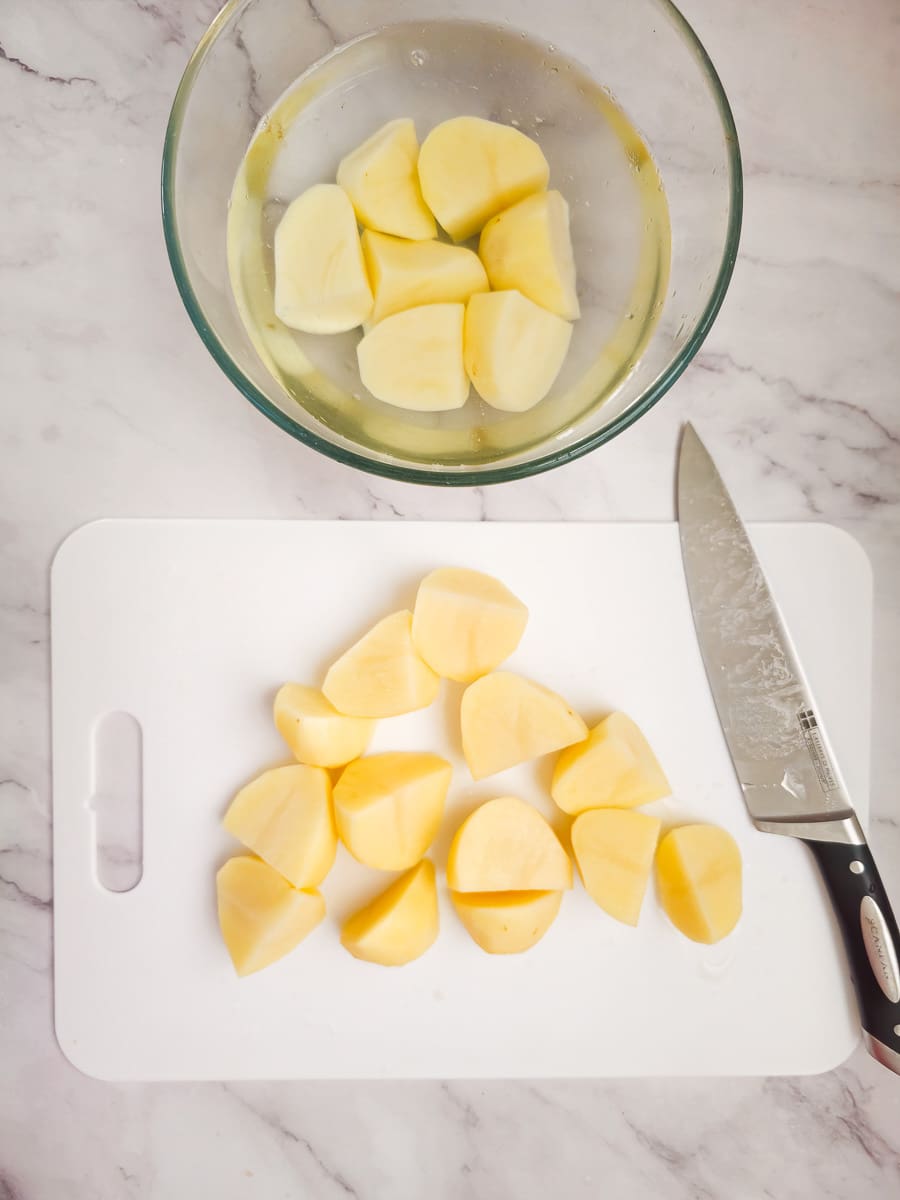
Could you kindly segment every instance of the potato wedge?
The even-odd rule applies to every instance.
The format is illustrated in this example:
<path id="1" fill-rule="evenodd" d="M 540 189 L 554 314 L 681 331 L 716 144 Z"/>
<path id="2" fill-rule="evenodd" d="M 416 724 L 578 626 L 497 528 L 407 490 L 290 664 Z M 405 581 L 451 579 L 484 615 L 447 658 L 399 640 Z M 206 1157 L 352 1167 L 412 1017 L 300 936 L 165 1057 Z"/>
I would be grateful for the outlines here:
<path id="1" fill-rule="evenodd" d="M 646 804 L 669 795 L 671 787 L 649 743 L 635 722 L 624 714 L 616 712 L 610 715 L 592 729 L 586 739 L 562 751 L 557 762 L 551 784 L 551 796 L 562 810 L 574 815 L 589 809 L 605 807 L 630 808 Z"/>
<path id="2" fill-rule="evenodd" d="M 673 924 L 689 939 L 706 944 L 716 943 L 731 933 L 740 918 L 742 910 L 742 860 L 736 841 L 724 829 L 708 824 L 692 824 L 673 829 L 662 838 L 656 855 L 656 871 L 661 903 Z"/>
<path id="3" fill-rule="evenodd" d="M 238 856 L 227 861 L 219 870 L 216 877 L 218 915 L 222 935 L 239 977 L 249 975 L 273 963 L 294 949 L 325 917 L 325 902 L 317 891 L 296 889 L 275 870 L 259 859 L 249 856 Z"/>
<path id="4" fill-rule="evenodd" d="M 465 303 L 474 293 L 487 292 L 490 286 L 483 266 L 477 254 L 466 248 L 437 241 L 414 242 L 366 230 L 361 240 L 370 282 L 374 295 L 374 307 L 368 322 L 372 327 L 386 317 L 411 308 L 440 303 Z"/>
<path id="5" fill-rule="evenodd" d="M 463 752 L 474 779 L 479 780 L 503 770 L 581 741 L 587 736 L 587 726 L 562 697 L 535 682 L 509 672 L 494 671 L 470 684 L 463 696 L 461 706 L 461 725 Z"/>
<path id="6" fill-rule="evenodd" d="M 537 304 L 567 321 L 575 320 L 581 315 L 577 296 L 574 257 L 569 228 L 569 208 L 559 191 L 549 191 L 530 196 L 497 215 L 483 228 L 478 251 L 494 291 L 515 289 Z"/>
<path id="7" fill-rule="evenodd" d="M 451 893 L 451 898 L 459 919 L 478 946 L 490 954 L 508 954 L 524 952 L 534 946 L 544 935 L 557 916 L 562 900 L 562 891 L 526 891 L 522 892 Z"/>
<path id="8" fill-rule="evenodd" d="M 363 718 L 349 717 L 339 713 L 319 689 L 291 683 L 282 686 L 276 695 L 273 712 L 275 725 L 298 761 L 304 764 L 326 768 L 340 767 L 363 754 L 367 748 L 375 728 L 374 721 Z"/>
<path id="9" fill-rule="evenodd" d="M 572 887 L 572 866 L 568 855 L 548 822 L 535 808 L 516 797 L 507 796 L 487 801 L 469 815 L 457 830 L 450 848 L 447 866 L 447 884 L 455 892 L 558 891 Z"/>
<path id="10" fill-rule="evenodd" d="M 437 834 L 452 773 L 451 765 L 437 755 L 414 752 L 395 752 L 369 756 L 356 760 L 345 769 L 334 789 L 334 805 L 337 827 L 342 841 L 353 856 L 364 865 L 383 870 L 405 870 L 421 859 Z"/>
<path id="11" fill-rule="evenodd" d="M 586 890 L 596 904 L 615 919 L 633 926 L 637 925 L 647 885 L 652 869 L 661 823 L 659 819 L 637 811 L 606 808 L 582 812 L 572 824 L 570 836 L 576 863 Z"/>
<path id="12" fill-rule="evenodd" d="M 491 576 L 471 569 L 447 567 L 433 570 L 420 584 L 413 614 L 412 635 L 417 651 L 438 675 L 460 682 L 470 682 L 496 668 L 516 649 L 524 632 L 529 610 L 502 583 Z"/>
<path id="13" fill-rule="evenodd" d="M 414 121 L 407 117 L 388 122 L 339 163 L 336 182 L 347 192 L 360 223 L 370 229 L 408 239 L 433 239 L 437 232 L 435 220 L 422 197 L 417 168 L 419 150 Z"/>
<path id="14" fill-rule="evenodd" d="M 367 276 L 353 207 L 344 191 L 336 185 L 320 184 L 310 188 L 289 205 L 277 227 L 274 238 L 275 287 L 274 292 L 274 311 L 282 322 L 292 328 L 310 333 L 331 334 L 349 330 L 363 323 L 371 314 L 374 302 Z"/>
<path id="15" fill-rule="evenodd" d="M 469 381 L 464 367 L 463 348 L 464 307 L 461 303 L 424 305 L 388 316 L 368 331 L 356 347 L 361 382 L 379 400 L 395 407 L 418 412 L 439 412 L 455 410 L 464 406 L 469 394 Z"/>
<path id="16" fill-rule="evenodd" d="M 338 659 L 327 672 L 323 687 L 323 694 L 340 713 L 353 717 L 378 718 L 400 715 L 426 707 L 433 702 L 439 691 L 440 679 L 416 652 L 412 638 L 412 613 L 401 611 L 384 618 Z"/>
<path id="17" fill-rule="evenodd" d="M 526 412 L 544 399 L 557 377 L 567 354 L 572 334 L 572 325 L 530 300 L 517 291 L 495 291 L 482 295 L 472 295 L 467 307 L 464 328 L 464 361 L 469 378 L 482 400 L 496 409 L 512 412 Z"/>
<path id="18" fill-rule="evenodd" d="M 299 889 L 315 887 L 323 881 L 334 862 L 337 846 L 337 835 L 332 810 L 331 781 L 325 770 L 300 764 L 266 771 L 236 794 L 223 819 L 225 829 Z"/>
<path id="19" fill-rule="evenodd" d="M 418 162 L 419 177 L 425 202 L 454 241 L 462 241 L 477 233 L 492 216 L 526 196 L 546 188 L 549 178 L 549 165 L 538 144 L 514 127 L 476 117 L 462 116 L 447 120 L 432 129 L 422 144 Z"/>
<path id="20" fill-rule="evenodd" d="M 439 931 L 439 914 L 434 865 L 425 858 L 346 922 L 341 933 L 341 942 L 354 957 L 384 966 L 401 966 L 419 958 L 435 941 Z"/>

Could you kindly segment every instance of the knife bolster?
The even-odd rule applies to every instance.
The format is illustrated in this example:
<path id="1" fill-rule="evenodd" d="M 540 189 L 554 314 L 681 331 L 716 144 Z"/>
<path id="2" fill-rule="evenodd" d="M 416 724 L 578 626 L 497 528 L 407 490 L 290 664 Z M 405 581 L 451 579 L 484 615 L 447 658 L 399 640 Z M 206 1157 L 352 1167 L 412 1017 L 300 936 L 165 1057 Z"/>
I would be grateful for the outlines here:
<path id="1" fill-rule="evenodd" d="M 800 838 L 806 841 L 835 843 L 845 845 L 856 846 L 865 844 L 865 835 L 855 813 L 849 812 L 844 815 L 801 821 L 791 818 L 780 820 L 757 820 L 753 823 L 759 831 Z"/>

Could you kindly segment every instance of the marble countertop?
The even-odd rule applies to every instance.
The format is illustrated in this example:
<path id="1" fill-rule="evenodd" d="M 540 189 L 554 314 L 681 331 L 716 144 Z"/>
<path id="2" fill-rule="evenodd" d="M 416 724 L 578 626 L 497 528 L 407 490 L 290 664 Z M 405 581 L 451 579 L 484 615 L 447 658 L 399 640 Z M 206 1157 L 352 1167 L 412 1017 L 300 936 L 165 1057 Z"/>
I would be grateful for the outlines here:
<path id="1" fill-rule="evenodd" d="M 161 142 L 170 101 L 189 53 L 215 9 L 215 0 L 48 0 L 0 6 L 0 858 L 0 1197 L 11 1200 L 283 1196 L 377 1200 L 536 1198 L 546 1195 L 735 1200 L 882 1197 L 900 1194 L 900 1083 L 859 1051 L 838 1071 L 816 1078 L 568 1083 L 109 1085 L 83 1077 L 60 1055 L 52 1031 L 48 618 L 48 566 L 59 541 L 80 523 L 108 515 L 628 520 L 672 518 L 674 458 L 679 426 L 688 417 L 702 428 L 748 519 L 826 519 L 851 531 L 871 556 L 876 580 L 872 841 L 889 889 L 900 904 L 900 742 L 895 731 L 900 712 L 900 426 L 897 379 L 900 374 L 900 12 L 893 0 L 685 1 L 683 6 L 719 68 L 734 107 L 745 156 L 747 205 L 740 259 L 724 309 L 700 356 L 666 399 L 614 444 L 562 470 L 502 488 L 449 492 L 400 485 L 356 474 L 307 451 L 261 417 L 227 383 L 194 334 L 174 289 L 162 242 L 157 194 Z"/>

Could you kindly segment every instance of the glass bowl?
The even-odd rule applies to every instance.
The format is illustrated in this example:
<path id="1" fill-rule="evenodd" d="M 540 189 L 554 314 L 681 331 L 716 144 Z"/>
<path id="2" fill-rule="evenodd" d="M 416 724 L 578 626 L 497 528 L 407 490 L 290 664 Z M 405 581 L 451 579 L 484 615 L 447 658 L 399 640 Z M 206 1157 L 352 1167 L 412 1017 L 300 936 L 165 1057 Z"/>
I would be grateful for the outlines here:
<path id="1" fill-rule="evenodd" d="M 668 0 L 500 0 L 485 22 L 483 0 L 230 0 L 217 15 L 192 56 L 176 94 L 166 135 L 162 175 L 163 223 L 171 265 L 188 314 L 213 358 L 249 401 L 290 435 L 339 461 L 377 474 L 417 483 L 476 485 L 521 478 L 574 459 L 609 440 L 640 417 L 669 389 L 698 350 L 719 310 L 733 270 L 740 232 L 742 193 L 740 154 L 732 114 L 717 74 L 691 27 Z M 354 364 L 358 333 L 316 338 L 286 330 L 271 311 L 271 230 L 285 203 L 311 183 L 332 180 L 340 158 L 389 118 L 413 115 L 421 138 L 437 120 L 464 113 L 512 123 L 539 141 L 551 165 L 551 182 L 569 199 L 582 317 L 575 327 L 570 354 L 552 393 L 528 414 L 497 413 L 472 395 L 464 410 L 447 414 L 405 414 L 364 393 Z"/>

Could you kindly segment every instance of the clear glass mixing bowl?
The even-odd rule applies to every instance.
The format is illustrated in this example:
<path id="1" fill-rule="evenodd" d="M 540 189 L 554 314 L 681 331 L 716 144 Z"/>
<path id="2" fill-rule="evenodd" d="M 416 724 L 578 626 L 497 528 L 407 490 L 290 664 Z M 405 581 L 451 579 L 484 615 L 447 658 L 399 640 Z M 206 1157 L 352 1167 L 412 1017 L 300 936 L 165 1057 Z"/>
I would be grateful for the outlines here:
<path id="1" fill-rule="evenodd" d="M 497 0 L 487 23 L 483 0 L 231 0 L 217 15 L 192 56 L 175 97 L 164 148 L 162 183 L 163 220 L 170 261 L 185 306 L 204 343 L 227 376 L 256 407 L 292 436 L 339 461 L 389 477 L 421 483 L 474 485 L 520 478 L 574 459 L 607 441 L 640 417 L 667 391 L 696 353 L 718 312 L 730 279 L 739 241 L 742 201 L 740 153 L 731 111 L 715 70 L 692 29 L 669 0 Z M 266 169 L 267 203 L 283 203 L 308 184 L 333 177 L 338 160 L 387 118 L 416 116 L 421 137 L 435 120 L 465 112 L 513 123 L 539 140 L 551 164 L 551 180 L 569 199 L 582 310 L 560 386 L 529 414 L 495 414 L 474 397 L 460 414 L 407 416 L 354 389 L 355 335 L 310 340 L 268 325 L 298 369 L 285 371 L 249 333 L 235 303 L 226 251 L 230 199 L 236 175 L 258 128 L 293 145 L 287 168 Z M 289 89 L 290 124 L 280 116 L 258 124 Z M 263 230 L 255 250 L 262 278 L 272 265 Z"/>

